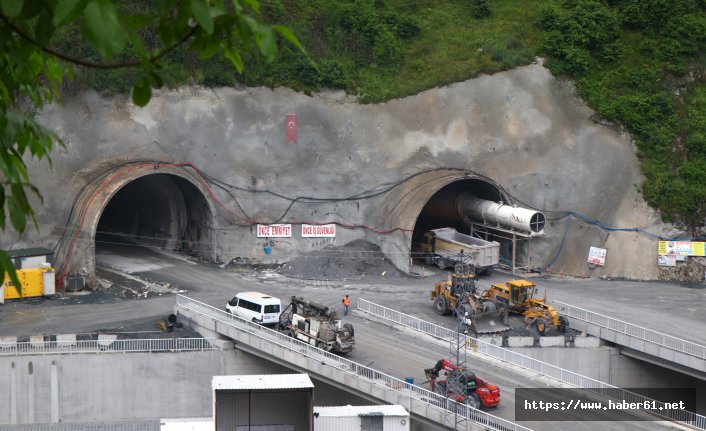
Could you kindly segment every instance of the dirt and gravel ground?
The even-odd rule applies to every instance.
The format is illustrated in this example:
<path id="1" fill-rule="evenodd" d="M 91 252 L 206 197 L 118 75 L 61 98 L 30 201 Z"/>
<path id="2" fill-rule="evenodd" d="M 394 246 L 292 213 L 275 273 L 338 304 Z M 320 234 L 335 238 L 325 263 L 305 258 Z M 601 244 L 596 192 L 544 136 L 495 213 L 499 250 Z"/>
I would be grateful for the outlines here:
<path id="1" fill-rule="evenodd" d="M 107 307 L 106 315 L 96 316 L 101 323 L 92 324 L 89 317 L 93 311 L 88 311 L 85 318 L 73 328 L 66 323 L 67 317 L 56 317 L 52 334 L 70 331 L 122 333 L 124 337 L 149 337 L 166 335 L 156 327 L 156 322 L 167 318 L 174 303 L 174 294 L 180 293 L 199 298 L 218 307 L 240 290 L 256 290 L 270 292 L 286 300 L 292 294 L 312 296 L 312 299 L 328 301 L 331 306 L 338 306 L 342 295 L 349 292 L 354 300 L 362 298 L 394 308 L 446 327 L 457 327 L 454 317 L 437 315 L 428 296 L 433 284 L 447 278 L 450 273 L 422 265 L 419 272 L 426 276 L 412 277 L 398 272 L 374 245 L 357 240 L 347 246 L 326 248 L 326 252 L 319 251 L 279 266 L 256 266 L 244 264 L 221 266 L 192 262 L 182 256 L 174 256 L 148 249 L 131 250 L 128 254 L 107 251 L 103 256 L 110 256 L 98 271 L 100 286 L 96 290 L 59 294 L 46 298 L 30 298 L 8 302 L 0 308 L 0 334 L 28 335 L 35 332 L 28 328 L 19 333 L 10 327 L 15 323 L 39 330 L 48 313 L 39 311 L 48 307 L 94 305 Z M 582 305 L 595 310 L 614 310 L 618 317 L 639 323 L 646 308 L 656 315 L 676 305 L 680 310 L 679 316 L 670 316 L 675 328 L 686 328 L 690 331 L 667 330 L 697 341 L 701 337 L 693 330 L 703 316 L 701 304 L 706 296 L 706 289 L 691 289 L 676 285 L 611 281 L 581 280 L 543 276 L 532 278 L 542 288 L 548 288 L 549 298 Z M 504 335 L 536 335 L 533 327 L 528 328 L 519 315 L 511 318 L 513 330 Z M 490 284 L 512 278 L 506 272 L 496 271 L 492 276 L 478 279 L 478 289 L 488 288 Z M 132 303 L 143 312 L 126 314 L 120 311 L 123 303 Z M 144 261 L 160 261 L 153 269 L 145 271 Z M 186 330 L 176 331 L 168 336 L 195 336 Z M 689 298 L 680 306 L 676 293 Z M 554 329 L 549 334 L 558 334 Z"/>
<path id="2" fill-rule="evenodd" d="M 346 281 L 357 281 L 377 279 L 395 279 L 402 280 L 410 277 L 398 270 L 384 254 L 377 245 L 361 240 L 357 240 L 343 246 L 336 246 L 330 245 L 320 250 L 308 253 L 278 267 L 276 272 L 290 277 L 311 280 L 319 280 L 324 279 Z"/>
<path id="3" fill-rule="evenodd" d="M 100 267 L 96 270 L 100 286 L 93 290 L 88 290 L 58 293 L 52 296 L 27 298 L 9 301 L 2 306 L 4 313 L 22 312 L 22 310 L 61 306 L 120 303 L 127 301 L 143 300 L 165 296 L 171 297 L 176 293 L 189 293 L 185 290 L 173 288 L 169 283 L 154 281 L 148 277 L 131 275 L 108 267 Z M 200 334 L 180 322 L 173 326 L 170 332 L 163 331 L 156 325 L 160 321 L 168 321 L 169 315 L 165 315 L 160 318 L 149 317 L 127 320 L 118 324 L 105 327 L 96 326 L 89 332 L 77 333 L 77 340 L 96 340 L 99 333 L 109 333 L 118 335 L 118 339 L 189 338 L 201 338 Z M 20 342 L 29 341 L 30 334 L 18 334 L 17 337 Z M 44 336 L 46 341 L 55 341 L 55 333 Z M 61 328 L 57 328 L 56 333 L 62 333 Z"/>
<path id="4" fill-rule="evenodd" d="M 220 308 L 238 291 L 255 290 L 271 293 L 285 300 L 294 293 L 338 308 L 342 296 L 348 292 L 354 300 L 363 298 L 449 328 L 457 328 L 457 320 L 451 316 L 438 316 L 428 295 L 434 284 L 447 278 L 450 272 L 419 264 L 418 276 L 409 276 L 399 272 L 375 245 L 356 240 L 345 246 L 331 247 L 303 256 L 283 265 L 252 265 L 244 262 L 221 266 L 194 261 L 187 257 L 174 255 L 149 248 L 117 246 L 100 251 L 99 287 L 92 291 L 63 293 L 44 298 L 31 298 L 9 301 L 0 308 L 0 335 L 14 335 L 22 337 L 40 333 L 50 334 L 69 332 L 90 333 L 118 333 L 125 338 L 191 337 L 199 336 L 186 328 L 176 328 L 173 333 L 166 334 L 158 329 L 157 322 L 165 320 L 173 311 L 175 294 L 185 294 Z M 704 308 L 706 289 L 667 283 L 635 282 L 616 280 L 592 280 L 529 274 L 540 288 L 540 295 L 547 288 L 548 298 L 577 305 L 643 326 L 672 334 L 700 344 L 706 344 L 701 328 L 706 322 Z M 511 316 L 512 330 L 502 335 L 538 336 L 534 327 L 528 327 L 519 316 Z M 487 289 L 491 284 L 519 277 L 498 269 L 491 276 L 479 278 L 477 285 L 480 290 Z M 67 310 L 52 312 L 48 310 L 57 306 Z M 547 335 L 558 335 L 558 331 L 551 329 Z M 666 316 L 658 320 L 653 316 Z"/>

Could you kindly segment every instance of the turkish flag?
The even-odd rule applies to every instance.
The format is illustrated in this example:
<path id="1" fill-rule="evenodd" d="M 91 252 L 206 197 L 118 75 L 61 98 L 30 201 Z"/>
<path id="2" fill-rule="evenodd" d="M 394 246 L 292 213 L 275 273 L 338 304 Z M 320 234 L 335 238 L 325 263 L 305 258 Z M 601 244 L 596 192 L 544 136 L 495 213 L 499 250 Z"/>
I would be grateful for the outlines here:
<path id="1" fill-rule="evenodd" d="M 296 114 L 286 114 L 285 122 L 286 128 L 286 134 L 285 145 L 292 141 L 297 144 L 297 131 L 296 118 Z"/>

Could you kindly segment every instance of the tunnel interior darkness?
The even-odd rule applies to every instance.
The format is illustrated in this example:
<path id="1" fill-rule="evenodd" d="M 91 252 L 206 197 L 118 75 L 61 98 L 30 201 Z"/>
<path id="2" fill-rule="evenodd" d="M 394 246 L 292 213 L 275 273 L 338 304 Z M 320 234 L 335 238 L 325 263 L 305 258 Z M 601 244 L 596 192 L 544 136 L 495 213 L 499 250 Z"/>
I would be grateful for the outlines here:
<path id="1" fill-rule="evenodd" d="M 459 194 L 463 192 L 468 192 L 482 199 L 497 202 L 504 200 L 497 187 L 486 181 L 478 179 L 466 179 L 454 182 L 442 188 L 432 196 L 422 209 L 415 223 L 412 238 L 412 252 L 418 252 L 418 245 L 423 242 L 424 233 L 433 229 L 448 227 L 454 228 L 458 231 L 467 234 L 469 233 L 469 227 L 464 223 L 456 210 L 455 201 Z"/>
<path id="2" fill-rule="evenodd" d="M 208 258 L 212 247 L 210 234 L 211 230 L 212 216 L 208 203 L 200 190 L 187 180 L 175 175 L 167 174 L 151 174 L 136 179 L 123 186 L 110 200 L 104 209 L 99 221 L 96 234 L 96 249 L 115 243 L 147 245 L 184 252 L 198 256 Z"/>

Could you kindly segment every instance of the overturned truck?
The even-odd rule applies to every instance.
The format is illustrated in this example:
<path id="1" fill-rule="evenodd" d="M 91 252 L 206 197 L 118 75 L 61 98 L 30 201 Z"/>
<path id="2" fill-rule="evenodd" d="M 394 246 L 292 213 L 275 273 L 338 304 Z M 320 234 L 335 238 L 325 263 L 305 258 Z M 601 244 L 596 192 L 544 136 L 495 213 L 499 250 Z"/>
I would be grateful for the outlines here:
<path id="1" fill-rule="evenodd" d="M 342 323 L 337 312 L 322 304 L 312 301 L 306 301 L 300 297 L 292 296 L 289 304 L 281 313 L 279 326 L 281 331 L 292 337 L 305 342 L 320 349 L 341 354 L 346 354 L 352 351 L 355 343 L 353 326 L 349 323 Z"/>

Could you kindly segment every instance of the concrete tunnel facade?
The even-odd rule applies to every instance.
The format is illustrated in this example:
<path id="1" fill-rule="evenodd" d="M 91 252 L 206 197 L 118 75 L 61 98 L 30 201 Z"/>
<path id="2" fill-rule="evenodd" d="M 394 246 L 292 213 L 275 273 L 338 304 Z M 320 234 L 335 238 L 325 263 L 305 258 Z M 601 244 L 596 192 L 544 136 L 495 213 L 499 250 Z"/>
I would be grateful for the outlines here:
<path id="1" fill-rule="evenodd" d="M 172 250 L 182 250 L 185 242 L 189 242 L 188 248 L 193 254 L 206 259 L 213 259 L 211 232 L 209 228 L 213 222 L 213 203 L 207 194 L 203 193 L 198 178 L 186 169 L 161 163 L 140 163 L 120 166 L 88 182 L 77 197 L 69 226 L 76 225 L 76 229 L 69 229 L 59 242 L 56 250 L 57 272 L 66 274 L 78 272 L 91 278 L 95 273 L 96 250 L 102 242 L 116 241 Z"/>
<path id="2" fill-rule="evenodd" d="M 589 225 L 567 230 L 560 215 L 569 210 L 583 212 L 609 226 L 638 226 L 655 234 L 670 233 L 639 195 L 640 169 L 629 138 L 591 120 L 593 114 L 567 85 L 554 79 L 540 63 L 440 88 L 381 104 L 362 105 L 337 92 L 309 96 L 286 89 L 244 88 L 188 88 L 157 92 L 148 107 L 136 108 L 124 98 L 85 93 L 66 98 L 64 105 L 47 106 L 39 119 L 60 136 L 66 145 L 54 152 L 51 171 L 42 163 L 27 159 L 30 177 L 42 194 L 44 202 L 34 201 L 39 229 L 20 236 L 7 232 L 0 244 L 4 248 L 45 247 L 54 249 L 63 274 L 75 271 L 91 276 L 95 268 L 95 234 L 100 230 L 122 229 L 125 235 L 145 236 L 162 247 L 178 249 L 190 239 L 189 252 L 209 260 L 226 263 L 235 260 L 282 264 L 306 252 L 361 239 L 378 245 L 400 270 L 408 271 L 415 237 L 426 228 L 439 226 L 426 205 L 463 189 L 484 199 L 540 209 L 549 215 L 544 236 L 532 241 L 532 263 L 541 268 L 549 263 L 568 274 L 656 279 L 657 246 L 653 238 L 634 233 L 610 233 Z M 335 238 L 301 238 L 300 224 L 338 224 Z M 257 238 L 257 224 L 292 223 L 292 236 L 284 238 Z M 155 203 L 163 212 L 144 211 L 143 219 L 122 212 L 131 199 Z M 587 267 L 586 258 L 589 246 L 606 247 L 609 256 L 604 267 Z M 296 113 L 298 141 L 285 143 L 285 114 Z M 78 231 L 72 242 L 66 237 Z M 147 197 L 137 197 L 144 188 Z M 120 223 L 121 216 L 133 222 Z"/>
<path id="3" fill-rule="evenodd" d="M 188 166 L 175 166 L 159 163 L 141 163 L 117 168 L 85 189 L 78 200 L 85 203 L 75 216 L 81 224 L 75 235 L 63 241 L 58 251 L 59 256 L 65 256 L 58 270 L 71 273 L 71 269 L 80 266 L 87 275 L 95 274 L 96 254 L 103 242 L 133 243 L 149 247 L 185 252 L 206 260 L 224 259 L 214 255 L 214 244 L 210 227 L 217 223 L 213 215 L 219 212 L 214 203 L 215 197 L 209 186 Z M 436 170 L 416 176 L 383 196 L 378 226 L 384 226 L 380 231 L 401 232 L 405 234 L 384 243 L 383 251 L 401 271 L 411 271 L 414 243 L 429 229 L 451 226 L 465 232 L 465 225 L 452 210 L 443 219 L 439 219 L 437 212 L 425 210 L 443 190 L 442 199 L 452 200 L 458 192 L 472 190 L 476 195 L 505 201 L 510 199 L 500 191 L 500 187 L 488 179 L 479 179 L 472 174 L 453 170 Z M 78 232 L 85 232 L 91 236 L 82 237 Z M 414 227 L 398 229 L 399 225 Z M 452 207 L 453 203 L 447 203 L 446 207 Z"/>

